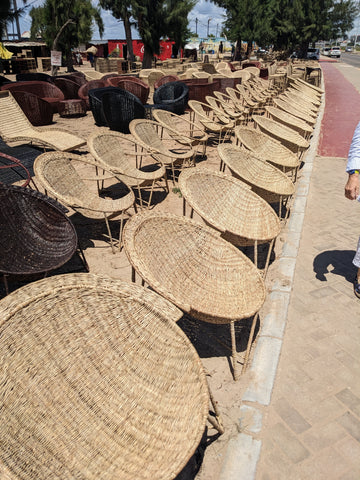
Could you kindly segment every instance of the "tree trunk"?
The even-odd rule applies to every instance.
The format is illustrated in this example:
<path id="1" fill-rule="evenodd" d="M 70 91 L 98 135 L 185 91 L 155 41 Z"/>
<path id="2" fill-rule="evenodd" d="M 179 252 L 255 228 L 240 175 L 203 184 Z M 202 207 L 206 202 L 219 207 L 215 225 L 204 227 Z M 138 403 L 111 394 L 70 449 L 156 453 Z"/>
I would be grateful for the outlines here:
<path id="1" fill-rule="evenodd" d="M 241 49 L 242 43 L 241 38 L 240 36 L 237 40 L 236 44 L 236 48 L 234 56 L 234 60 L 236 61 L 240 61 L 242 60 L 241 53 Z"/>
<path id="2" fill-rule="evenodd" d="M 125 32 L 127 45 L 127 53 L 128 59 L 131 63 L 135 61 L 133 50 L 132 38 L 130 21 L 128 16 L 125 16 L 123 21 L 124 25 Z"/>
<path id="3" fill-rule="evenodd" d="M 144 55 L 142 63 L 142 68 L 144 69 L 148 69 L 152 68 L 152 64 L 153 56 L 152 52 L 147 49 L 145 45 L 144 47 Z"/>
<path id="4" fill-rule="evenodd" d="M 72 52 L 66 54 L 66 60 L 67 72 L 71 72 L 70 73 L 75 71 L 73 64 L 73 59 Z"/>
<path id="5" fill-rule="evenodd" d="M 53 42 L 52 46 L 52 50 L 57 51 L 59 40 L 60 37 L 63 31 L 66 27 L 67 25 L 76 23 L 71 19 L 68 19 L 65 23 L 59 30 Z M 53 66 L 52 64 L 51 70 L 51 74 L 52 76 L 56 76 L 59 67 L 57 66 Z"/>

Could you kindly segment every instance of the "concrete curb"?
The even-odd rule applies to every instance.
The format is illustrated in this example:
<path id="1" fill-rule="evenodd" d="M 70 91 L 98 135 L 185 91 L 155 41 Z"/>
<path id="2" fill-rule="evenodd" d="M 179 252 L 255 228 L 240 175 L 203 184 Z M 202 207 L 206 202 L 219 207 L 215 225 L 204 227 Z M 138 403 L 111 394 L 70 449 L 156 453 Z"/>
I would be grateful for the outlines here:
<path id="1" fill-rule="evenodd" d="M 251 480 L 255 479 L 257 465 L 261 451 L 261 440 L 256 439 L 256 435 L 261 431 L 263 408 L 269 405 L 275 381 L 287 319 L 287 315 L 290 299 L 305 213 L 312 171 L 320 136 L 321 124 L 325 106 L 325 93 L 323 99 L 309 149 L 306 154 L 301 172 L 301 176 L 298 180 L 290 217 L 283 232 L 286 237 L 278 262 L 277 275 L 266 301 L 267 314 L 263 320 L 260 333 L 257 340 L 250 371 L 251 379 L 247 389 L 242 398 L 243 402 L 251 402 L 251 406 L 243 404 L 241 408 L 242 413 L 249 409 L 252 413 L 251 418 L 247 423 L 246 431 L 241 432 L 230 440 L 226 452 L 219 480 Z M 242 423 L 240 418 L 240 429 Z"/>

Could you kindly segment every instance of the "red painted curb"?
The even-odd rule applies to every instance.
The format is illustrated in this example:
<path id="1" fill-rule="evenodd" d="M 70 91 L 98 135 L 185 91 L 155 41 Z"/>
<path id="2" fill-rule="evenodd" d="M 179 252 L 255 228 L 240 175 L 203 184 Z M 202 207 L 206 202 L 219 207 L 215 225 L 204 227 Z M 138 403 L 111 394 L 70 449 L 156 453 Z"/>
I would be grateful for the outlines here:
<path id="1" fill-rule="evenodd" d="M 351 82 L 349 82 L 335 66 L 330 63 L 323 63 L 322 68 L 325 84 L 325 110 L 322 122 L 318 152 L 319 156 L 346 158 L 355 128 L 360 120 L 360 95 Z"/>

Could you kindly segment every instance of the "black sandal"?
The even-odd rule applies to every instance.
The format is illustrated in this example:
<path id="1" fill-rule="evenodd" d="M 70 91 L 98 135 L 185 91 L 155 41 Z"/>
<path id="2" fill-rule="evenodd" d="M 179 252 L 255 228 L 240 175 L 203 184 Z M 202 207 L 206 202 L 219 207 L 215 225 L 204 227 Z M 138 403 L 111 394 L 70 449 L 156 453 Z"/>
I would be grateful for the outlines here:
<path id="1" fill-rule="evenodd" d="M 354 293 L 359 299 L 360 297 L 360 284 L 358 279 L 357 276 L 354 280 Z"/>

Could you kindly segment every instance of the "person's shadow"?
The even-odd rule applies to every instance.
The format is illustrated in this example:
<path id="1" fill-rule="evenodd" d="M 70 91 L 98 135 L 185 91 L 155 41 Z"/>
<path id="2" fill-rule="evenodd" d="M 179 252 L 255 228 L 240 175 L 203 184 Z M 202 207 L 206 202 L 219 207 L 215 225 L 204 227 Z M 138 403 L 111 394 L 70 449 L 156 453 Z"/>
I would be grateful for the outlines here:
<path id="1" fill-rule="evenodd" d="M 335 275 L 343 276 L 348 282 L 352 283 L 355 277 L 357 269 L 352 263 L 355 253 L 353 250 L 329 250 L 321 253 L 314 258 L 313 267 L 317 279 L 321 281 L 327 281 L 326 274 L 331 273 Z"/>

